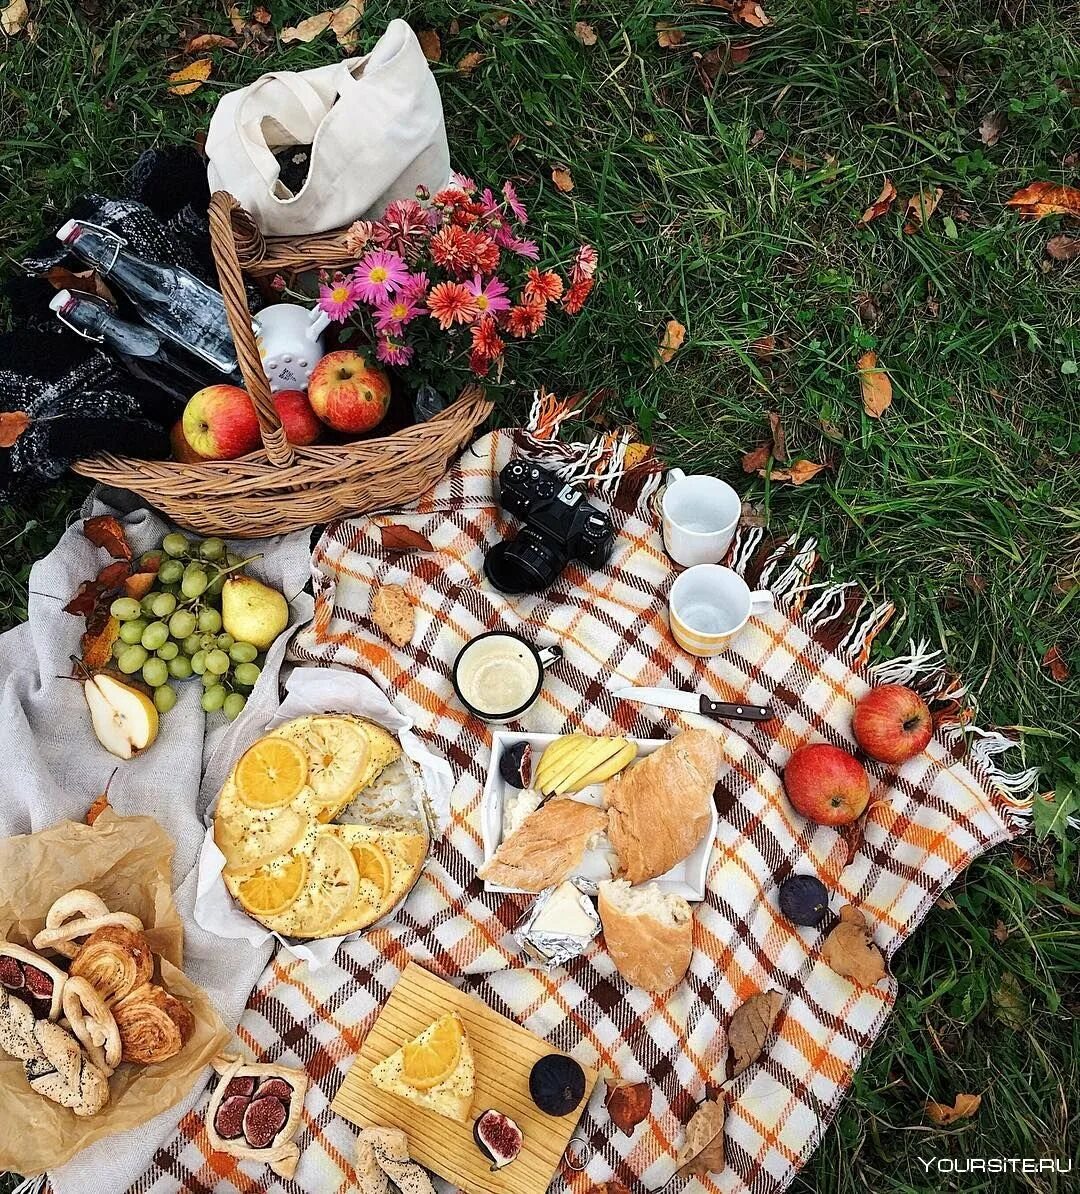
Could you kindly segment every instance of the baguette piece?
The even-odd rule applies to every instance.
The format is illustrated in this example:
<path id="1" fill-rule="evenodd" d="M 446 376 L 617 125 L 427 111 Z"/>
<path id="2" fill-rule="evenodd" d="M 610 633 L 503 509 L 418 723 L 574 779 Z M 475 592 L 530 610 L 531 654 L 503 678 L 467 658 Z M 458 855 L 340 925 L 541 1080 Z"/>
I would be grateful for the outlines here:
<path id="1" fill-rule="evenodd" d="M 502 842 L 493 856 L 478 872 L 479 878 L 502 886 L 535 892 L 557 885 L 569 876 L 579 866 L 591 840 L 603 832 L 607 825 L 607 817 L 603 809 L 566 797 L 560 797 L 551 800 L 528 815 L 509 837 Z"/>
<path id="2" fill-rule="evenodd" d="M 692 909 L 686 900 L 675 894 L 663 892 L 653 885 L 633 889 L 624 879 L 599 883 L 598 908 L 607 948 L 619 972 L 628 982 L 649 992 L 662 992 L 678 984 L 687 972 L 693 953 Z"/>
<path id="3" fill-rule="evenodd" d="M 703 729 L 683 732 L 607 784 L 603 798 L 608 811 L 608 835 L 620 862 L 620 874 L 635 885 L 662 875 L 693 852 L 711 824 L 713 792 L 724 755 L 723 742 L 717 735 Z"/>

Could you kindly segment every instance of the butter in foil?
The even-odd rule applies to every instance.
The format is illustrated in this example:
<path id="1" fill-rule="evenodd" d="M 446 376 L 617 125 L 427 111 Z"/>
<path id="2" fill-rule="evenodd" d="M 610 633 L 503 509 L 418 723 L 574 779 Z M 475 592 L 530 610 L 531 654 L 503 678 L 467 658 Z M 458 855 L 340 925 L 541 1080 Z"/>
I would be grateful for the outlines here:
<path id="1" fill-rule="evenodd" d="M 600 930 L 600 920 L 591 900 L 572 882 L 568 880 L 557 886 L 546 889 L 539 894 L 530 910 L 516 927 L 515 934 L 525 954 L 540 967 L 549 971 L 583 954 Z"/>

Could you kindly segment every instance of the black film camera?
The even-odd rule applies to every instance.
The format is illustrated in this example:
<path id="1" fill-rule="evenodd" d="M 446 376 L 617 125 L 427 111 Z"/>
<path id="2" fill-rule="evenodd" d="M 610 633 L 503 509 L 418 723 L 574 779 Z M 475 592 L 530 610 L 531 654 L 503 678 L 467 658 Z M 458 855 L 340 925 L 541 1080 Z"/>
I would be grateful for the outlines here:
<path id="1" fill-rule="evenodd" d="M 611 554 L 614 532 L 610 518 L 587 502 L 583 491 L 558 478 L 554 473 L 516 458 L 503 468 L 499 475 L 500 502 L 507 511 L 525 523 L 516 536 L 489 549 L 484 562 L 484 573 L 497 589 L 505 593 L 525 593 L 543 589 L 555 581 L 569 560 L 577 559 L 595 568 L 603 567 Z"/>

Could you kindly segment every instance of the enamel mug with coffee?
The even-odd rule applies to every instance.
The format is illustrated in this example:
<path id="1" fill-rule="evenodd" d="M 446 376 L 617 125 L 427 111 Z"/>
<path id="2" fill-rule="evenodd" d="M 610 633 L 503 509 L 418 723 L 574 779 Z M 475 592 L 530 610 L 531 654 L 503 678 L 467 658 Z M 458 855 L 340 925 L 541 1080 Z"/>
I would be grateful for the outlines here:
<path id="1" fill-rule="evenodd" d="M 686 475 L 681 469 L 671 469 L 667 477 L 667 486 L 661 504 L 663 538 L 666 551 L 675 562 L 686 567 L 700 564 L 717 563 L 723 558 L 734 536 L 741 513 L 741 499 L 735 490 L 720 479 L 706 475 Z"/>
<path id="2" fill-rule="evenodd" d="M 700 657 L 709 657 L 723 651 L 745 626 L 752 614 L 773 607 L 775 597 L 768 590 L 751 591 L 743 579 L 731 569 L 715 564 L 701 564 L 689 568 L 675 580 L 669 594 L 669 618 L 672 634 L 679 646 L 691 654 Z"/>
<path id="3" fill-rule="evenodd" d="M 491 724 L 502 725 L 526 714 L 540 696 L 546 668 L 563 657 L 563 650 L 557 646 L 539 649 L 521 635 L 508 631 L 489 631 L 471 640 L 460 651 L 453 666 L 452 683 L 458 699 L 475 716 Z"/>
<path id="4" fill-rule="evenodd" d="M 331 321 L 330 317 L 316 307 L 309 309 L 296 304 L 280 303 L 263 308 L 252 322 L 261 359 L 272 392 L 306 389 L 311 372 L 324 353 L 321 336 Z"/>

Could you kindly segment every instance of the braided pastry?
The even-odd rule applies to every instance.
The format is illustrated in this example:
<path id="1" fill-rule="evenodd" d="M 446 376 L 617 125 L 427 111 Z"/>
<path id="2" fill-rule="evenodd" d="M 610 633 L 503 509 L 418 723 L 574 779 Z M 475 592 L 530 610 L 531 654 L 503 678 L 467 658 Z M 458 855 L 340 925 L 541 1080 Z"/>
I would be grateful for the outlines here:
<path id="1" fill-rule="evenodd" d="M 115 1019 L 101 995 L 85 978 L 69 977 L 63 992 L 63 1010 L 69 1028 L 86 1050 L 92 1062 L 108 1076 L 114 1072 L 121 1060 L 121 1039 Z"/>
<path id="2" fill-rule="evenodd" d="M 35 1023 L 34 1032 L 41 1056 L 25 1059 L 24 1066 L 29 1085 L 38 1093 L 84 1117 L 92 1116 L 102 1109 L 109 1100 L 108 1078 L 86 1056 L 73 1036 L 58 1024 L 42 1020 Z"/>
<path id="3" fill-rule="evenodd" d="M 195 1029 L 195 1019 L 188 1006 L 161 987 L 147 982 L 114 1005 L 113 1013 L 122 1044 L 122 1060 L 148 1064 L 164 1061 L 178 1053 L 192 1036 Z"/>
<path id="4" fill-rule="evenodd" d="M 8 993 L 6 989 L 0 986 L 0 1049 L 12 1057 L 22 1061 L 41 1056 L 41 1051 L 34 1034 L 36 1019 L 32 1010 L 25 1001 Z"/>
<path id="5" fill-rule="evenodd" d="M 94 932 L 81 946 L 70 966 L 69 976 L 85 978 L 110 1006 L 153 978 L 154 958 L 148 941 L 144 934 L 119 925 L 112 925 Z"/>

